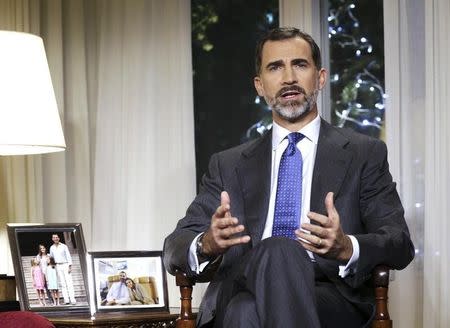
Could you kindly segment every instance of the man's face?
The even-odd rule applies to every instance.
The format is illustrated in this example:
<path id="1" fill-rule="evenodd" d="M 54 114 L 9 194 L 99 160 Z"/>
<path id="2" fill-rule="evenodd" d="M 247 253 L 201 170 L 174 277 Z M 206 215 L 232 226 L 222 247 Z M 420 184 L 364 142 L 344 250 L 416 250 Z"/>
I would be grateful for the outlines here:
<path id="1" fill-rule="evenodd" d="M 119 275 L 121 282 L 125 283 L 127 277 L 126 273 L 122 272 L 119 274 Z"/>
<path id="2" fill-rule="evenodd" d="M 273 118 L 278 123 L 285 121 L 293 123 L 298 121 L 311 112 L 317 112 L 316 102 L 319 90 L 323 88 L 326 78 L 326 71 L 322 69 L 318 71 L 313 61 L 310 45 L 303 39 L 298 37 L 277 41 L 267 41 L 264 45 L 262 52 L 261 65 L 261 70 L 258 76 L 254 80 L 255 87 L 259 95 L 263 97 L 273 112 Z"/>
<path id="3" fill-rule="evenodd" d="M 52 241 L 56 244 L 58 244 L 60 240 L 59 236 L 57 235 L 53 235 L 52 237 Z"/>

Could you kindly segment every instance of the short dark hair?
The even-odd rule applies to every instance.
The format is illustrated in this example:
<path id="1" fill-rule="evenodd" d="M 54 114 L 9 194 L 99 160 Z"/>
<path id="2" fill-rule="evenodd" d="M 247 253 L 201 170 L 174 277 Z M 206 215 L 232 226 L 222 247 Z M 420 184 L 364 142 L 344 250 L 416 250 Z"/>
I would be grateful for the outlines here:
<path id="1" fill-rule="evenodd" d="M 55 266 L 56 264 L 54 257 L 49 257 L 49 265 Z"/>
<path id="2" fill-rule="evenodd" d="M 319 70 L 322 68 L 321 59 L 321 54 L 320 49 L 312 37 L 308 34 L 296 28 L 290 27 L 279 27 L 281 28 L 276 28 L 269 31 L 264 35 L 260 38 L 257 44 L 255 54 L 255 67 L 256 75 L 260 74 L 262 58 L 262 52 L 264 44 L 268 41 L 277 41 L 289 39 L 298 37 L 306 41 L 310 45 L 312 54 L 312 58 L 317 69 Z"/>

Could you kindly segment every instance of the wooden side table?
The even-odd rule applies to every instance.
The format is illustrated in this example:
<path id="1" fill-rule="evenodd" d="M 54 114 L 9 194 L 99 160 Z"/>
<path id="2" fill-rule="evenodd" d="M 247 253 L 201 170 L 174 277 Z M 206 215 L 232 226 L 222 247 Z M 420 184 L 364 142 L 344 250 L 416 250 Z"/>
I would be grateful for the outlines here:
<path id="1" fill-rule="evenodd" d="M 53 316 L 52 317 L 48 316 L 47 317 L 57 328 L 88 327 L 96 327 L 133 328 L 175 328 L 176 324 L 176 320 L 179 315 L 170 313 L 160 312 L 109 312 L 107 313 L 96 313 L 93 318 L 86 314 L 84 315 L 80 314 L 76 315 L 60 316 L 59 317 Z"/>
<path id="2" fill-rule="evenodd" d="M 9 276 L 1 274 L 0 275 L 0 301 L 15 301 L 16 299 L 16 288 L 15 277 L 13 276 Z"/>
<path id="3" fill-rule="evenodd" d="M 18 301 L 16 301 L 16 285 L 14 276 L 8 276 L 0 273 L 0 312 L 7 311 L 15 311 L 20 310 L 20 305 Z"/>

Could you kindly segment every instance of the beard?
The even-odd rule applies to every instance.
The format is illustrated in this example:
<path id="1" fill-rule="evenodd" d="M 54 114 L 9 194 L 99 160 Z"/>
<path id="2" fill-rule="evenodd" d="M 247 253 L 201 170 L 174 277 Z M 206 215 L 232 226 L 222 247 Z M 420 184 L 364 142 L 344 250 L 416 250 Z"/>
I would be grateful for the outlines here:
<path id="1" fill-rule="evenodd" d="M 319 90 L 318 88 L 314 90 L 308 95 L 302 87 L 298 86 L 291 86 L 282 88 L 278 91 L 274 98 L 266 99 L 266 101 L 270 108 L 274 111 L 283 119 L 287 121 L 292 123 L 298 121 L 302 117 L 308 113 L 313 109 L 317 102 L 317 98 Z M 304 98 L 303 100 L 292 100 L 282 103 L 282 94 L 290 91 L 295 91 L 303 94 Z"/>

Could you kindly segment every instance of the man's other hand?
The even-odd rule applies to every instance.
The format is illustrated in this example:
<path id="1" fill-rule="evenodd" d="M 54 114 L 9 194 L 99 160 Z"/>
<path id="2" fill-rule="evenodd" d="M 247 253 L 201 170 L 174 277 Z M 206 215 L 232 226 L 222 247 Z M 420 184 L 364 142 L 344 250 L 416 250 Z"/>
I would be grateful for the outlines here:
<path id="1" fill-rule="evenodd" d="M 334 205 L 333 193 L 329 192 L 325 199 L 325 205 L 327 212 L 327 216 L 313 212 L 309 212 L 307 215 L 311 221 L 314 221 L 318 224 L 304 223 L 301 225 L 301 229 L 296 230 L 296 234 L 304 248 L 323 257 L 328 258 L 336 259 L 343 262 L 348 262 L 353 253 L 353 248 L 349 236 L 345 235 L 341 228 L 339 215 Z M 306 230 L 307 232 L 301 231 Z"/>
<path id="2" fill-rule="evenodd" d="M 237 218 L 232 216 L 230 211 L 231 207 L 229 195 L 225 190 L 221 194 L 221 204 L 216 210 L 211 219 L 211 224 L 209 229 L 205 233 L 202 240 L 203 244 L 203 254 L 210 256 L 217 256 L 226 252 L 231 246 L 247 243 L 250 241 L 250 236 L 246 235 L 240 236 L 234 236 L 238 233 L 244 231 L 245 227 L 239 223 Z"/>

